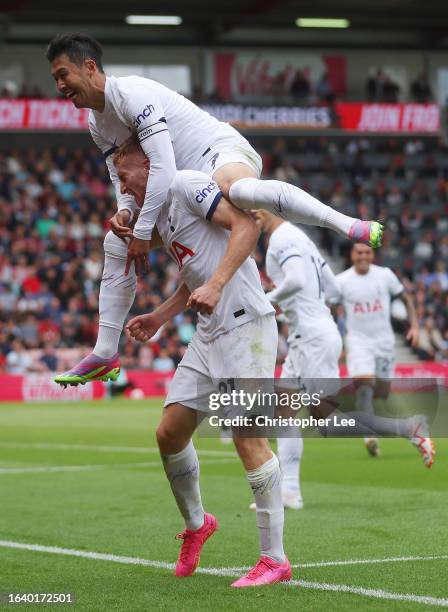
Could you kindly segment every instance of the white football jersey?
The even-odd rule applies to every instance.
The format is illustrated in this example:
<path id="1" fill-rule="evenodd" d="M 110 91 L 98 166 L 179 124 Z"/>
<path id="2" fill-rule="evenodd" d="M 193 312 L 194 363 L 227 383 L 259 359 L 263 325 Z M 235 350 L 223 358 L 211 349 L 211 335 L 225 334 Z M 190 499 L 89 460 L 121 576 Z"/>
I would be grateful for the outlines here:
<path id="1" fill-rule="evenodd" d="M 301 258 L 304 265 L 306 280 L 304 287 L 289 298 L 280 301 L 279 305 L 285 315 L 289 330 L 289 341 L 291 342 L 297 337 L 304 339 L 312 338 L 321 335 L 323 325 L 330 325 L 336 327 L 330 311 L 325 302 L 324 268 L 328 266 L 315 245 L 303 231 L 289 222 L 284 222 L 274 230 L 270 237 L 266 258 L 266 272 L 276 286 L 280 285 L 285 276 L 281 266 L 290 258 L 295 257 Z"/>
<path id="2" fill-rule="evenodd" d="M 176 170 L 199 168 L 203 162 L 203 156 L 209 152 L 210 145 L 218 139 L 231 135 L 245 141 L 241 135 L 230 125 L 219 121 L 181 95 L 155 81 L 143 77 L 133 76 L 118 78 L 111 76 L 106 78 L 105 89 L 105 107 L 103 112 L 91 110 L 89 116 L 89 128 L 93 139 L 105 156 L 111 178 L 116 190 L 116 194 L 119 210 L 126 208 L 132 211 L 136 208 L 134 198 L 120 193 L 119 182 L 112 160 L 112 152 L 133 133 L 137 133 L 142 147 L 150 161 L 149 185 L 144 204 L 133 233 L 137 237 L 143 239 L 149 238 L 160 208 L 165 201 L 167 192 Z"/>
<path id="3" fill-rule="evenodd" d="M 340 297 L 346 311 L 347 339 L 348 343 L 359 342 L 378 344 L 382 345 L 385 350 L 391 350 L 394 345 L 394 336 L 391 324 L 390 315 L 391 299 L 400 295 L 404 291 L 404 287 L 397 277 L 390 268 L 378 266 L 371 264 L 367 274 L 358 274 L 353 266 L 337 276 L 340 293 Z"/>
<path id="4" fill-rule="evenodd" d="M 191 292 L 208 281 L 219 265 L 227 250 L 230 232 L 221 227 L 210 222 L 222 195 L 218 185 L 205 174 L 197 171 L 184 170 L 177 172 L 168 192 L 168 198 L 161 210 L 157 223 L 157 228 L 166 248 L 178 266 L 181 277 Z M 198 315 L 198 333 L 208 341 L 213 340 L 221 334 L 256 318 L 275 311 L 263 292 L 257 267 L 253 258 L 249 257 L 240 267 L 223 290 L 221 298 L 212 315 Z"/>

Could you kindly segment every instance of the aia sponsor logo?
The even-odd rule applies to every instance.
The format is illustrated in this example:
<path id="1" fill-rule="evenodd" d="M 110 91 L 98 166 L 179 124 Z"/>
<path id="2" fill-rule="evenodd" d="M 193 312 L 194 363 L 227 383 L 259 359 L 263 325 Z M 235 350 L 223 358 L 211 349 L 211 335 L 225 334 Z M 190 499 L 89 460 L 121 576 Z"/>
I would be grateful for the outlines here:
<path id="1" fill-rule="evenodd" d="M 148 104 L 137 116 L 133 121 L 133 123 L 135 127 L 139 127 L 142 122 L 151 115 L 152 111 L 153 113 L 155 109 L 152 104 Z"/>
<path id="2" fill-rule="evenodd" d="M 383 311 L 384 309 L 381 300 L 376 299 L 372 302 L 367 301 L 365 302 L 355 302 L 353 309 L 354 314 L 369 314 Z"/>
<path id="3" fill-rule="evenodd" d="M 169 249 L 170 254 L 176 262 L 180 270 L 183 267 L 185 258 L 194 256 L 195 253 L 189 248 L 176 241 L 173 241 Z"/>
<path id="4" fill-rule="evenodd" d="M 195 200 L 199 204 L 203 202 L 209 194 L 210 194 L 216 189 L 217 185 L 214 181 L 211 181 L 207 186 L 200 190 L 196 190 Z"/>

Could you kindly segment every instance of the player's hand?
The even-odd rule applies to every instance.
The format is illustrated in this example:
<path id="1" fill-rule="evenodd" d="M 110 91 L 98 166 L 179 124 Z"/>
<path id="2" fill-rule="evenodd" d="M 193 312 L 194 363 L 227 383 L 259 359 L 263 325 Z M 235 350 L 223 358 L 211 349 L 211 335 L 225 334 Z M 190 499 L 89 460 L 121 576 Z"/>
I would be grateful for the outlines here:
<path id="1" fill-rule="evenodd" d="M 156 334 L 161 325 L 161 322 L 154 313 L 137 316 L 131 319 L 126 326 L 126 331 L 130 337 L 139 342 L 145 343 Z"/>
<path id="2" fill-rule="evenodd" d="M 406 338 L 410 343 L 412 347 L 416 347 L 418 345 L 419 337 L 419 327 L 417 326 L 412 326 L 409 330 L 406 336 Z"/>
<path id="3" fill-rule="evenodd" d="M 213 311 L 221 297 L 221 289 L 212 283 L 207 283 L 192 292 L 187 303 L 187 308 L 191 308 L 201 314 L 208 315 L 212 314 Z"/>
<path id="4" fill-rule="evenodd" d="M 132 237 L 128 247 L 128 251 L 125 269 L 125 275 L 128 275 L 132 262 L 134 262 L 136 275 L 145 274 L 148 270 L 148 264 L 147 257 L 150 250 L 150 240 L 142 240 L 135 237 Z"/>
<path id="5" fill-rule="evenodd" d="M 111 227 L 111 231 L 118 237 L 124 241 L 127 238 L 132 238 L 132 231 L 129 226 L 131 218 L 131 214 L 129 210 L 125 209 L 124 210 L 118 211 L 109 221 Z"/>

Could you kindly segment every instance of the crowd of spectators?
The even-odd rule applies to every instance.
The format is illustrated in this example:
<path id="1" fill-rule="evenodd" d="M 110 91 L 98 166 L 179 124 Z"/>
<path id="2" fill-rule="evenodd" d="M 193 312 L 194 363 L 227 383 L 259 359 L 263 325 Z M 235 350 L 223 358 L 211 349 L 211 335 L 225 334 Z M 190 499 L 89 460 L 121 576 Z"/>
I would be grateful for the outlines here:
<path id="1" fill-rule="evenodd" d="M 376 254 L 378 264 L 390 266 L 402 279 L 407 288 L 415 297 L 421 332 L 416 354 L 425 359 L 448 359 L 448 147 L 441 142 L 406 139 L 356 139 L 338 142 L 333 139 L 290 139 L 278 138 L 272 148 L 273 154 L 264 160 L 264 168 L 277 179 L 286 180 L 301 187 L 334 207 L 355 217 L 384 219 L 386 227 L 383 247 Z M 325 249 L 346 267 L 350 265 L 348 243 L 333 232 L 321 230 L 317 233 Z"/>
<path id="2" fill-rule="evenodd" d="M 56 149 L 9 151 L 0 155 L 0 370 L 14 373 L 55 371 L 68 368 L 95 345 L 98 321 L 98 298 L 102 267 L 102 241 L 114 209 L 114 194 L 103 158 L 95 148 L 69 151 L 61 147 Z M 264 155 L 266 174 L 298 185 L 351 215 L 386 219 L 387 231 L 385 245 L 380 254 L 380 261 L 396 270 L 415 297 L 422 331 L 418 355 L 428 359 L 448 359 L 448 215 L 448 153 L 442 145 L 411 141 L 354 140 L 341 144 L 325 139 L 278 139 L 257 142 L 257 149 L 270 152 Z M 169 370 L 178 364 L 194 332 L 196 316 L 188 311 L 166 325 L 148 346 L 138 345 L 123 336 L 120 350 L 123 367 Z M 150 253 L 150 273 L 138 280 L 137 296 L 130 315 L 151 311 L 174 291 L 179 276 L 176 266 L 162 249 Z M 348 244 L 337 235 L 326 230 L 317 230 L 324 248 L 336 258 L 343 259 L 348 253 Z M 262 238 L 256 256 L 265 286 L 269 283 L 263 271 L 265 242 Z M 284 358 L 286 329 L 281 327 L 279 362 Z"/>
<path id="3" fill-rule="evenodd" d="M 263 82 L 250 98 L 253 103 L 257 97 L 262 104 L 267 99 L 277 104 L 298 105 L 322 104 L 331 106 L 335 100 L 336 96 L 328 71 L 324 70 L 317 78 L 312 78 L 309 67 L 305 66 L 297 68 L 290 66 L 272 76 L 263 75 Z M 426 103 L 432 101 L 432 92 L 427 75 L 423 72 L 411 81 L 409 91 L 403 91 L 399 84 L 382 67 L 372 71 L 366 80 L 365 89 L 366 99 L 370 102 L 376 102 L 395 103 L 401 101 L 413 101 L 419 103 Z M 39 99 L 48 97 L 36 83 L 25 83 L 20 86 L 12 81 L 0 82 L 0 98 L 12 98 L 16 99 L 27 98 Z M 205 93 L 201 86 L 194 86 L 190 97 L 196 104 L 205 104 L 234 102 L 234 100 L 224 98 L 217 92 Z M 52 96 L 59 97 L 55 89 Z"/>
<path id="4" fill-rule="evenodd" d="M 403 92 L 399 84 L 383 69 L 380 68 L 370 74 L 366 81 L 366 95 L 369 102 L 397 103 L 401 100 L 402 94 L 409 100 L 418 103 L 427 103 L 432 101 L 432 93 L 428 78 L 426 74 L 422 72 L 411 82 L 409 92 Z"/>

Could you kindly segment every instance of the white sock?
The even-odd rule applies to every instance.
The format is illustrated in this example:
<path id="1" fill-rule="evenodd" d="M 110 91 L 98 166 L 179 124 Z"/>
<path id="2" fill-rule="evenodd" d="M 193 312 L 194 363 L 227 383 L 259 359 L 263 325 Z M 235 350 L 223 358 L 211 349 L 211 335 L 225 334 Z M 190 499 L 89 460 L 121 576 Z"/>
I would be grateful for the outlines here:
<path id="1" fill-rule="evenodd" d="M 357 410 L 366 414 L 374 415 L 374 408 L 373 404 L 374 390 L 372 386 L 363 384 L 357 388 L 355 396 L 355 406 Z"/>
<path id="2" fill-rule="evenodd" d="M 277 457 L 274 453 L 272 458 L 256 469 L 247 471 L 247 478 L 254 494 L 256 505 L 257 526 L 259 531 L 261 555 L 269 557 L 280 563 L 285 562 L 285 554 L 283 548 L 284 511 L 281 494 L 281 472 Z"/>
<path id="3" fill-rule="evenodd" d="M 176 454 L 162 456 L 164 468 L 178 507 L 185 521 L 187 529 L 194 531 L 200 528 L 204 522 L 204 510 L 202 504 L 199 483 L 199 463 L 196 451 L 191 439 L 187 446 L 180 452 Z"/>
<path id="4" fill-rule="evenodd" d="M 95 355 L 106 359 L 112 357 L 117 351 L 124 323 L 135 298 L 136 288 L 136 276 L 133 264 L 128 276 L 124 275 L 127 253 L 127 245 L 112 233 L 108 232 L 104 241 L 105 260 L 99 298 L 99 327 L 97 341 L 93 351 Z"/>
<path id="5" fill-rule="evenodd" d="M 277 450 L 282 476 L 282 495 L 297 496 L 299 500 L 302 500 L 300 482 L 300 463 L 303 452 L 303 439 L 300 437 L 283 437 L 277 439 Z"/>
<path id="6" fill-rule="evenodd" d="M 243 178 L 234 182 L 230 188 L 229 195 L 232 202 L 241 209 L 246 210 L 261 208 L 292 222 L 327 227 L 347 237 L 350 229 L 357 219 L 347 216 L 324 204 L 303 190 L 291 184 L 275 180 L 263 180 L 252 178 Z"/>

